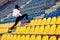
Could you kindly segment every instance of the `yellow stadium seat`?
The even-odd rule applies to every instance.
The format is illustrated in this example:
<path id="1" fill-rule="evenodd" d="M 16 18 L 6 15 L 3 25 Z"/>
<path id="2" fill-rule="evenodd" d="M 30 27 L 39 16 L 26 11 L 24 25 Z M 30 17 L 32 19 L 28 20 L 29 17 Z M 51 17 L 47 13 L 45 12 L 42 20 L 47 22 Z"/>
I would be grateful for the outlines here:
<path id="1" fill-rule="evenodd" d="M 8 34 L 7 35 L 6 40 L 10 40 L 10 36 L 12 35 Z"/>
<path id="2" fill-rule="evenodd" d="M 45 25 L 49 25 L 51 21 L 51 18 L 48 18 L 46 21 Z"/>
<path id="3" fill-rule="evenodd" d="M 9 40 L 13 40 L 13 37 L 15 36 L 11 35 Z"/>
<path id="4" fill-rule="evenodd" d="M 17 39 L 17 35 L 14 35 L 12 40 L 16 40 Z"/>
<path id="5" fill-rule="evenodd" d="M 60 24 L 60 16 L 59 16 L 56 21 L 56 24 Z"/>
<path id="6" fill-rule="evenodd" d="M 6 40 L 7 34 L 3 34 L 1 38 L 1 40 Z"/>
<path id="7" fill-rule="evenodd" d="M 11 23 L 8 23 L 4 24 L 0 24 L 1 27 L 0 28 L 8 28 L 13 26 L 13 24 Z"/>
<path id="8" fill-rule="evenodd" d="M 19 32 L 18 30 L 19 34 L 22 34 L 23 28 L 24 27 L 20 27 Z"/>
<path id="9" fill-rule="evenodd" d="M 37 21 L 39 20 L 35 20 L 33 26 L 36 25 L 37 25 Z"/>
<path id="10" fill-rule="evenodd" d="M 56 24 L 56 17 L 53 17 L 51 20 L 50 24 Z"/>
<path id="11" fill-rule="evenodd" d="M 27 27 L 23 27 L 22 34 L 25 34 L 26 28 Z"/>
<path id="12" fill-rule="evenodd" d="M 31 40 L 35 40 L 35 35 L 32 35 L 30 39 Z"/>
<path id="13" fill-rule="evenodd" d="M 39 27 L 40 26 L 36 26 L 35 31 L 34 29 L 34 34 L 37 34 L 39 30 L 38 31 Z"/>
<path id="14" fill-rule="evenodd" d="M 20 40 L 22 38 L 20 37 L 22 36 L 18 35 L 16 40 Z"/>
<path id="15" fill-rule="evenodd" d="M 49 40 L 56 40 L 56 36 L 51 36 Z"/>
<path id="16" fill-rule="evenodd" d="M 29 40 L 30 38 L 30 36 L 28 35 L 26 35 L 25 40 Z"/>
<path id="17" fill-rule="evenodd" d="M 41 23 L 42 19 L 38 19 L 36 26 L 37 25 L 41 25 Z"/>
<path id="18" fill-rule="evenodd" d="M 29 25 L 30 26 L 32 26 L 33 25 L 35 20 L 32 20 Z"/>
<path id="19" fill-rule="evenodd" d="M 44 29 L 44 26 L 40 26 L 38 30 L 39 30 L 38 33 L 38 34 L 42 34 Z"/>
<path id="20" fill-rule="evenodd" d="M 43 32 L 43 34 L 48 34 L 50 27 L 50 25 L 46 25 L 48 26 L 45 26 L 45 28 Z"/>
<path id="21" fill-rule="evenodd" d="M 27 27 L 25 33 L 28 34 L 30 30 L 30 27 Z"/>
<path id="22" fill-rule="evenodd" d="M 1 27 L 0 28 L 9 28 L 13 26 L 15 22 L 10 22 L 12 23 L 0 24 Z M 21 22 L 20 22 L 15 26 L 20 27 L 21 26 Z"/>
<path id="23" fill-rule="evenodd" d="M 41 35 L 37 36 L 35 40 L 41 40 L 41 36 L 39 36 Z"/>
<path id="24" fill-rule="evenodd" d="M 35 27 L 33 26 L 32 26 L 29 32 L 29 34 L 33 34 L 34 32 Z"/>
<path id="25" fill-rule="evenodd" d="M 41 23 L 40 25 L 45 25 L 46 21 L 46 18 L 44 18 Z"/>
<path id="26" fill-rule="evenodd" d="M 60 40 L 60 37 L 57 39 Z"/>
<path id="27" fill-rule="evenodd" d="M 48 40 L 48 36 L 43 36 L 42 40 Z"/>
<path id="28" fill-rule="evenodd" d="M 1 28 L 0 30 L 0 34 L 5 33 L 9 32 L 8 31 L 8 28 Z"/>
<path id="29" fill-rule="evenodd" d="M 25 40 L 25 35 L 22 35 L 20 40 Z"/>
<path id="30" fill-rule="evenodd" d="M 50 27 L 49 34 L 54 34 L 54 33 L 56 29 L 56 25 L 53 25 Z"/>
<path id="31" fill-rule="evenodd" d="M 60 25 L 58 25 L 56 29 L 55 34 L 60 34 Z"/>

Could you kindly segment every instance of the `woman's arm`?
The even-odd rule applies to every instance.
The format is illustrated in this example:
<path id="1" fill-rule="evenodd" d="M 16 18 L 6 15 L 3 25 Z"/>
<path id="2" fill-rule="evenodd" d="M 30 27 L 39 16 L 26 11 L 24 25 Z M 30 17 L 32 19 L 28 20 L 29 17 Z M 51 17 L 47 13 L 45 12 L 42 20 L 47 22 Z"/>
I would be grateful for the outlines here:
<path id="1" fill-rule="evenodd" d="M 1 22 L 5 20 L 6 19 L 11 17 L 11 14 L 10 14 L 8 15 L 7 16 L 7 17 L 1 19 Z"/>

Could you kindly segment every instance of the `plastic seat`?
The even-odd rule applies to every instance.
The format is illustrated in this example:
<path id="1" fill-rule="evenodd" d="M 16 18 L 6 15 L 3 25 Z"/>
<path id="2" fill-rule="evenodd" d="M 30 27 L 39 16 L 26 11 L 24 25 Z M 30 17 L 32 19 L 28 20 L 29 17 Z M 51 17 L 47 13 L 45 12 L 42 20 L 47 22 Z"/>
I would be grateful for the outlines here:
<path id="1" fill-rule="evenodd" d="M 45 25 L 49 25 L 51 21 L 51 18 L 48 18 L 46 21 Z"/>
<path id="2" fill-rule="evenodd" d="M 46 19 L 47 18 L 44 18 L 41 23 L 41 25 L 45 25 Z"/>
<path id="3" fill-rule="evenodd" d="M 44 29 L 44 26 L 40 26 L 38 30 L 39 30 L 38 33 L 38 34 L 42 34 Z"/>
<path id="4" fill-rule="evenodd" d="M 11 22 L 11 23 L 0 24 L 1 27 L 0 28 L 8 28 L 13 26 L 15 22 Z M 20 27 L 21 23 L 20 21 L 19 23 L 15 26 Z"/>
<path id="5" fill-rule="evenodd" d="M 39 26 L 36 26 L 35 31 L 34 29 L 34 34 L 38 34 L 37 33 L 39 30 Z"/>
<path id="6" fill-rule="evenodd" d="M 25 40 L 29 40 L 30 38 L 30 36 L 28 35 L 26 35 Z"/>
<path id="7" fill-rule="evenodd" d="M 28 25 L 31 26 L 33 25 L 35 20 L 31 20 L 30 24 Z"/>
<path id="8" fill-rule="evenodd" d="M 20 27 L 19 31 L 18 29 L 18 34 L 22 34 L 23 28 L 24 27 Z"/>
<path id="9" fill-rule="evenodd" d="M 56 40 L 56 36 L 51 36 L 49 40 Z"/>
<path id="10" fill-rule="evenodd" d="M 43 34 L 48 34 L 50 27 L 50 25 L 46 25 L 48 26 L 45 26 L 45 28 L 43 32 Z"/>
<path id="11" fill-rule="evenodd" d="M 22 35 L 20 40 L 25 40 L 25 35 Z"/>
<path id="12" fill-rule="evenodd" d="M 56 24 L 56 17 L 53 17 L 51 20 L 50 24 Z"/>
<path id="13" fill-rule="evenodd" d="M 17 35 L 14 35 L 12 40 L 16 40 L 17 39 Z"/>
<path id="14" fill-rule="evenodd" d="M 30 30 L 30 27 L 27 27 L 25 33 L 28 34 Z"/>
<path id="15" fill-rule="evenodd" d="M 60 25 L 58 25 L 56 29 L 55 34 L 60 34 Z"/>
<path id="16" fill-rule="evenodd" d="M 6 40 L 10 40 L 10 36 L 12 35 L 8 34 L 7 35 Z"/>
<path id="17" fill-rule="evenodd" d="M 48 36 L 43 36 L 42 40 L 48 40 Z"/>
<path id="18" fill-rule="evenodd" d="M 59 16 L 56 21 L 56 24 L 60 24 L 60 16 Z"/>
<path id="19" fill-rule="evenodd" d="M 13 37 L 15 36 L 11 35 L 9 40 L 13 40 Z"/>
<path id="20" fill-rule="evenodd" d="M 53 25 L 50 27 L 49 34 L 56 34 L 54 33 L 56 29 L 56 25 Z"/>
<path id="21" fill-rule="evenodd" d="M 41 40 L 41 36 L 39 36 L 41 35 L 37 36 L 35 40 Z"/>
<path id="22" fill-rule="evenodd" d="M 40 25 L 42 20 L 43 19 L 38 19 L 37 24 L 38 25 Z"/>
<path id="23" fill-rule="evenodd" d="M 37 20 L 35 20 L 33 25 L 36 25 L 37 24 Z"/>
<path id="24" fill-rule="evenodd" d="M 34 32 L 35 27 L 33 26 L 32 26 L 29 32 L 29 34 L 33 34 Z"/>
<path id="25" fill-rule="evenodd" d="M 1 38 L 1 40 L 6 40 L 7 34 L 3 34 Z"/>
<path id="26" fill-rule="evenodd" d="M 26 30 L 26 27 L 23 27 L 22 34 L 24 34 Z"/>
<path id="27" fill-rule="evenodd" d="M 0 30 L 0 34 L 5 33 L 9 32 L 8 31 L 8 28 L 1 28 Z"/>
<path id="28" fill-rule="evenodd" d="M 35 40 L 35 35 L 32 35 L 30 39 L 31 40 Z"/>
<path id="29" fill-rule="evenodd" d="M 20 37 L 22 36 L 18 35 L 16 40 L 20 40 L 22 38 Z"/>

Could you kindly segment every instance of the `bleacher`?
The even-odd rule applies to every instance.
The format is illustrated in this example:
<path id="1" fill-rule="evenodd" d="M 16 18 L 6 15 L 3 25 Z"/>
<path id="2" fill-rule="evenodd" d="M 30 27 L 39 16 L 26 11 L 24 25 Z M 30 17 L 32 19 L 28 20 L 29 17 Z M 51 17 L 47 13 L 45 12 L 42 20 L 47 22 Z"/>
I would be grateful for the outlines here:
<path id="1" fill-rule="evenodd" d="M 31 3 L 25 6 L 23 9 L 20 9 L 21 13 L 27 13 L 30 14 L 30 13 L 39 12 L 41 9 L 46 8 L 46 3 L 48 2 L 46 1 L 46 3 L 45 2 L 44 0 L 35 0 L 30 3 Z M 1 14 L 3 13 L 4 15 L 0 16 L 0 19 L 2 17 L 4 18 L 6 16 L 14 9 L 15 4 L 17 4 L 21 6 L 22 5 L 25 4 L 29 0 L 23 1 L 23 0 L 21 2 L 19 0 L 16 1 L 16 0 L 10 3 L 10 4 L 6 5 L 7 7 L 3 8 L 2 11 L 0 12 Z M 50 5 L 50 8 L 51 6 L 56 4 L 54 0 L 53 2 L 51 1 L 51 4 L 49 4 L 47 5 L 48 8 L 48 5 Z M 39 2 L 37 3 L 37 2 Z M 53 3 L 54 2 L 54 3 Z M 6 14 L 7 14 L 7 15 Z"/>
<path id="2" fill-rule="evenodd" d="M 54 36 L 47 36 L 35 35 L 15 35 L 5 34 L 3 35 L 1 40 L 57 40 L 55 39 L 60 40 L 60 37 L 56 36 L 58 37 Z"/>
<path id="3" fill-rule="evenodd" d="M 60 20 L 60 16 L 58 15 L 57 14 L 59 14 L 60 7 L 58 7 L 56 11 L 53 12 L 51 12 L 52 14 L 56 12 L 56 15 L 49 16 L 49 15 L 46 17 L 47 14 L 46 13 L 43 19 L 36 19 L 36 20 L 31 20 L 30 24 L 28 25 L 20 27 L 20 25 L 19 26 L 17 25 L 16 30 L 10 34 L 4 34 L 4 33 L 7 33 L 8 32 L 8 28 L 10 28 L 8 27 L 9 25 L 6 28 L 3 29 L 0 29 L 1 31 L 0 31 L 0 34 L 3 34 L 1 40 L 17 40 L 18 39 L 18 40 L 60 40 L 60 36 L 59 35 L 60 35 L 60 23 L 59 20 Z M 10 37 L 11 39 L 9 39 Z M 19 24 L 21 24 L 19 23 Z M 5 30 L 3 31 L 3 30 Z M 57 16 L 56 15 L 57 15 Z"/>
<path id="4" fill-rule="evenodd" d="M 18 25 L 16 26 L 16 29 L 14 29 L 15 31 L 12 31 L 11 33 L 8 33 L 9 28 L 11 28 L 15 21 L 15 18 L 8 18 L 8 19 L 5 19 L 5 21 L 2 22 L 0 22 L 0 25 L 1 27 L 0 27 L 0 34 L 1 34 L 0 40 L 60 40 L 60 6 L 55 11 L 52 11 L 53 12 L 47 13 L 45 12 L 45 10 L 42 10 L 43 8 L 47 8 L 50 7 L 56 4 L 55 2 L 55 0 L 34 0 L 28 5 L 25 6 L 23 9 L 20 9 L 22 12 L 21 12 L 23 14 L 23 13 L 28 13 L 29 19 L 31 22 L 28 25 L 21 26 L 21 22 L 23 22 L 27 20 L 25 18 L 23 20 L 21 20 L 21 22 L 18 23 Z M 45 14 L 43 18 L 40 19 L 33 19 L 33 17 Z M 40 2 L 42 3 L 40 4 Z M 43 6 L 42 4 L 44 4 Z M 37 3 L 37 2 L 39 2 Z M 46 2 L 44 3 L 44 2 Z M 21 3 L 21 4 L 23 4 Z M 45 4 L 45 3 L 47 3 Z M 36 3 L 36 4 L 35 3 Z"/>

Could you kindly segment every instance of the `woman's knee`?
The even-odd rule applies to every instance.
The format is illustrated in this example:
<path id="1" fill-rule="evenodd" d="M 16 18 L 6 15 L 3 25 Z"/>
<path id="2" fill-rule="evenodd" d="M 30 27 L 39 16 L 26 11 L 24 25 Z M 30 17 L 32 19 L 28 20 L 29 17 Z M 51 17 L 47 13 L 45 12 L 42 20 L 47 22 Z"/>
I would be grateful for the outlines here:
<path id="1" fill-rule="evenodd" d="M 26 15 L 28 14 L 23 14 Z"/>

